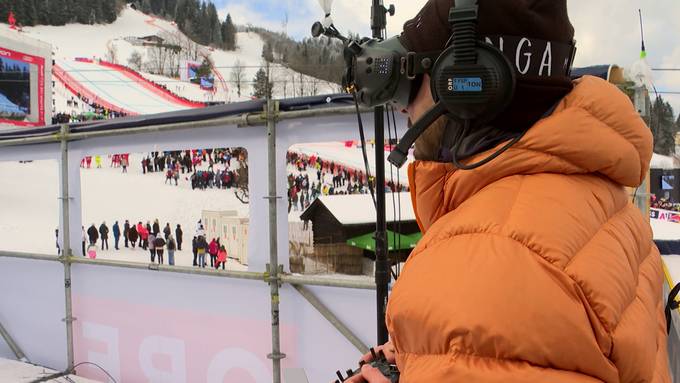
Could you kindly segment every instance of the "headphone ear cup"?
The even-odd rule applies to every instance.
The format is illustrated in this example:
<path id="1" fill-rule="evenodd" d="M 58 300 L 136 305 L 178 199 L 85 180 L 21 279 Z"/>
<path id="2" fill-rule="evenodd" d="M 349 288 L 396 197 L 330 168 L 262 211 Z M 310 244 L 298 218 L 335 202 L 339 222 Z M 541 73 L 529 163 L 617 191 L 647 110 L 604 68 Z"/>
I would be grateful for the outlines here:
<path id="1" fill-rule="evenodd" d="M 502 52 L 493 46 L 478 40 L 475 48 L 477 59 L 475 64 L 455 64 L 454 46 L 447 48 L 436 61 L 431 72 L 431 90 L 435 101 L 442 102 L 446 109 L 448 117 L 459 120 L 474 120 L 478 123 L 484 123 L 492 120 L 507 108 L 514 95 L 516 83 L 516 76 L 512 65 Z"/>

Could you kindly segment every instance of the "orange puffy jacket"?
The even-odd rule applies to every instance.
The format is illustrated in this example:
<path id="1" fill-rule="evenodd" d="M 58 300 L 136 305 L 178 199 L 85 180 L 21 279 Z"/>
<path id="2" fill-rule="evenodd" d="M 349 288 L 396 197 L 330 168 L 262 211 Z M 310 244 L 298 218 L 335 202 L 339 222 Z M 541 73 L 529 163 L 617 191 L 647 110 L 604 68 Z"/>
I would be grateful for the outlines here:
<path id="1" fill-rule="evenodd" d="M 604 80 L 586 77 L 576 82 L 574 90 L 560 103 L 553 115 L 538 122 L 518 144 L 490 164 L 473 171 L 458 171 L 451 163 L 415 162 L 409 169 L 412 199 L 424 237 L 413 252 L 393 290 L 388 307 L 387 323 L 396 351 L 402 382 L 551 382 L 670 382 L 662 301 L 662 265 L 648 222 L 632 203 L 623 185 L 636 187 L 644 180 L 652 154 L 652 135 L 625 95 Z M 489 155 L 489 151 L 472 159 L 473 163 Z"/>

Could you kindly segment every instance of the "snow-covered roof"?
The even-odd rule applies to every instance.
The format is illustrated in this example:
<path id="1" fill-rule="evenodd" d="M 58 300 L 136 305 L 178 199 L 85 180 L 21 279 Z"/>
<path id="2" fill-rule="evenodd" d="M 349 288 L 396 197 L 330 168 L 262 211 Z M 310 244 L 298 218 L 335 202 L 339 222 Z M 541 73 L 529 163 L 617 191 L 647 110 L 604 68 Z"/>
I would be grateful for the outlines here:
<path id="1" fill-rule="evenodd" d="M 676 169 L 680 169 L 680 160 L 676 158 L 668 156 L 664 156 L 659 154 L 654 153 L 651 161 L 650 168 L 655 169 L 662 169 L 667 170 Z"/>
<path id="2" fill-rule="evenodd" d="M 371 223 L 376 222 L 376 211 L 370 194 L 359 194 L 355 195 L 343 195 L 323 196 L 318 198 L 302 215 L 306 216 L 319 206 L 317 204 L 323 204 L 340 223 L 344 225 L 351 225 Z M 392 198 L 392 193 L 386 193 L 386 218 L 388 222 L 399 218 L 399 212 L 401 217 L 401 221 L 415 221 L 416 219 L 411 200 L 410 193 L 394 193 L 394 204 Z M 399 207 L 399 197 L 402 202 Z M 395 217 L 395 204 L 397 214 Z"/>

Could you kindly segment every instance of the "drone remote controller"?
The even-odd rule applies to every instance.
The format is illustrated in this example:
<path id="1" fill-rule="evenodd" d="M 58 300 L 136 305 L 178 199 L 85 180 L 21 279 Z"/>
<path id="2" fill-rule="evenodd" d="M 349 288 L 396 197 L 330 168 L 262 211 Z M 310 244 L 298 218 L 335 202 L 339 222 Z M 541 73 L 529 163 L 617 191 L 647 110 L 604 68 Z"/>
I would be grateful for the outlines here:
<path id="1" fill-rule="evenodd" d="M 340 378 L 334 382 L 339 383 L 344 382 L 351 377 L 361 373 L 361 368 L 365 363 L 377 369 L 392 383 L 398 383 L 400 374 L 397 366 L 387 361 L 382 349 L 377 354 L 372 347 L 370 351 L 373 358 L 371 362 L 367 362 L 361 361 L 359 364 L 359 369 L 355 370 L 347 369 L 347 377 L 343 377 L 343 373 L 337 370 L 336 375 Z"/>

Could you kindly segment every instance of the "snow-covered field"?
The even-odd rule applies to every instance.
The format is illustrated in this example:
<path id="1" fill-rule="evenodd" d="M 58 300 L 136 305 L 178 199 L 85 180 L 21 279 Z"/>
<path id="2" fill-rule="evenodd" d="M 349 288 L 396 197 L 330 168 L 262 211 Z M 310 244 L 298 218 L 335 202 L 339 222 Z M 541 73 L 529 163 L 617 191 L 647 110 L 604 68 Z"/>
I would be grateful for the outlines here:
<path id="1" fill-rule="evenodd" d="M 179 223 L 184 231 L 183 251 L 176 254 L 176 264 L 191 266 L 192 259 L 190 242 L 203 210 L 235 210 L 242 216 L 248 216 L 249 208 L 237 200 L 231 190 L 191 190 L 190 183 L 183 175 L 178 186 L 164 184 L 165 177 L 163 173 L 141 174 L 141 154 L 132 154 L 130 160 L 131 165 L 127 174 L 122 174 L 120 168 L 110 168 L 108 158 L 103 158 L 103 168 L 97 169 L 93 158 L 92 169 L 81 169 L 83 222 L 86 228 L 93 223 L 98 227 L 104 220 L 110 228 L 117 219 L 121 227 L 126 218 L 133 222 L 158 220 L 163 227 L 168 221 L 173 229 Z M 56 254 L 54 229 L 58 226 L 59 214 L 58 187 L 58 169 L 56 161 L 37 161 L 32 163 L 0 162 L 0 249 L 5 250 Z M 363 166 L 360 150 L 355 148 L 348 149 L 341 143 L 295 145 L 291 149 L 321 156 L 326 159 L 333 159 L 350 166 Z M 106 259 L 129 260 L 148 262 L 150 253 L 139 249 L 133 250 L 122 247 L 120 251 L 114 251 L 112 234 L 109 239 L 111 250 L 98 252 L 98 256 Z M 651 221 L 656 239 L 680 239 L 680 225 L 656 220 Z M 300 211 L 291 211 L 290 221 L 299 220 Z M 245 269 L 232 261 L 229 266 L 233 269 Z M 680 260 L 675 268 L 680 281 Z M 74 251 L 79 252 L 80 244 L 73 244 Z M 310 173 L 310 179 L 315 181 L 315 175 Z"/>
<path id="2" fill-rule="evenodd" d="M 73 64 L 73 60 L 78 57 L 107 59 L 123 65 L 128 65 L 128 58 L 135 51 L 141 54 L 143 62 L 148 61 L 146 47 L 131 44 L 130 39 L 153 35 L 170 36 L 174 39 L 186 39 L 174 23 L 146 15 L 127 6 L 114 23 L 93 25 L 77 24 L 69 24 L 65 26 L 39 26 L 23 28 L 22 34 L 52 44 L 54 56 L 59 64 L 66 62 L 70 67 L 65 69 L 84 83 L 104 85 L 102 77 L 106 77 L 110 81 L 119 81 L 114 71 L 109 69 L 102 71 L 85 71 L 85 67 Z M 204 54 L 209 54 L 218 73 L 216 80 L 217 91 L 213 93 L 204 91 L 192 84 L 180 82 L 178 79 L 142 73 L 144 77 L 166 85 L 173 92 L 183 97 L 197 101 L 219 101 L 232 102 L 250 100 L 252 93 L 252 82 L 258 69 L 263 66 L 262 51 L 264 43 L 257 33 L 237 33 L 237 49 L 233 51 L 224 51 L 199 45 L 199 50 Z M 299 74 L 287 68 L 275 65 L 272 69 L 273 95 L 278 98 L 299 96 L 300 83 L 304 85 L 304 95 L 337 93 L 340 89 L 337 85 Z M 162 101 L 150 100 L 139 101 L 135 95 L 145 94 L 143 87 L 132 84 L 128 80 L 120 88 L 122 92 L 112 91 L 109 87 L 96 92 L 103 98 L 115 105 L 123 107 L 116 102 L 136 105 L 135 109 L 145 114 L 160 112 L 166 110 L 155 104 Z M 231 81 L 231 74 L 236 63 L 243 67 L 243 82 L 240 97 L 235 86 Z M 62 94 L 55 94 L 55 105 L 66 105 Z M 115 50 L 115 58 L 110 57 L 110 50 Z M 0 24 L 0 28 L 8 29 L 8 25 Z M 173 110 L 182 109 L 182 106 L 175 105 Z M 224 79 L 224 84 L 219 80 L 220 76 Z M 71 112 L 65 109 L 58 112 Z"/>
<path id="3" fill-rule="evenodd" d="M 162 97 L 126 76 L 121 72 L 92 63 L 82 62 L 71 60 L 57 60 L 57 64 L 83 86 L 98 96 L 116 106 L 138 114 L 160 113 L 188 108 L 185 106 Z"/>
<path id="4" fill-rule="evenodd" d="M 93 158 L 91 169 L 81 169 L 83 224 L 86 230 L 93 222 L 97 228 L 104 220 L 110 230 L 116 219 L 122 227 L 126 218 L 132 223 L 152 221 L 157 218 L 163 227 L 169 221 L 173 231 L 179 223 L 184 230 L 182 251 L 175 254 L 177 265 L 188 266 L 192 265 L 191 240 L 203 210 L 235 210 L 242 216 L 249 216 L 249 207 L 238 201 L 231 190 L 192 190 L 186 174 L 179 180 L 179 186 L 164 184 L 165 176 L 160 172 L 143 175 L 141 169 L 142 154 L 131 154 L 128 174 L 122 174 L 122 168 L 110 168 L 108 158 L 103 157 L 101 169 L 97 169 Z M 0 249 L 17 251 L 56 254 L 55 229 L 58 225 L 59 215 L 58 188 L 59 183 L 57 163 L 53 161 L 37 161 L 32 163 L 0 162 L 0 177 L 3 181 L 0 193 Z M 108 259 L 146 262 L 150 260 L 149 252 L 139 249 L 134 250 L 121 247 L 120 251 L 113 250 L 113 237 L 111 232 L 109 238 L 110 251 L 98 251 L 98 257 Z M 237 270 L 243 270 L 247 268 L 231 260 L 227 267 Z M 79 255 L 81 243 L 71 245 L 75 253 Z M 167 264 L 167 250 L 164 256 Z"/>

